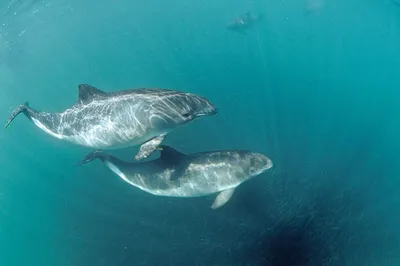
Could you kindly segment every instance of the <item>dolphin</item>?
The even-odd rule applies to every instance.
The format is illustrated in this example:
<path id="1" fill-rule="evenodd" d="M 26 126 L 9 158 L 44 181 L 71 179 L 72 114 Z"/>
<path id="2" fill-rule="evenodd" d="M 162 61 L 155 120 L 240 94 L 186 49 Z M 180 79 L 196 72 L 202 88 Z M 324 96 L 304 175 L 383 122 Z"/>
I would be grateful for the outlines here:
<path id="1" fill-rule="evenodd" d="M 249 11 L 242 16 L 235 19 L 233 21 L 228 24 L 227 29 L 233 31 L 246 35 L 246 31 L 257 23 L 263 18 L 263 17 L 262 13 L 257 16 L 253 16 Z"/>
<path id="2" fill-rule="evenodd" d="M 176 197 L 199 197 L 208 195 L 218 193 L 211 207 L 212 209 L 216 209 L 227 203 L 232 196 L 236 188 L 242 183 L 255 176 L 259 175 L 272 167 L 273 163 L 269 158 L 262 154 L 243 150 L 225 150 L 195 153 L 196 154 L 184 154 L 167 145 L 159 145 L 156 149 L 162 151 L 159 158 L 151 161 L 141 162 L 128 162 L 121 160 L 114 156 L 101 150 L 94 151 L 87 155 L 78 165 L 82 165 L 99 158 L 108 168 L 128 183 L 148 193 L 159 196 Z"/>
<path id="3" fill-rule="evenodd" d="M 38 127 L 50 135 L 59 139 L 68 141 L 75 144 L 96 149 L 114 149 L 141 145 L 135 159 L 140 160 L 149 156 L 171 131 L 197 118 L 217 114 L 217 108 L 208 100 L 198 95 L 167 89 L 134 89 L 106 92 L 87 84 L 80 84 L 78 101 L 71 107 L 62 112 L 56 113 L 41 112 L 29 107 L 27 103 L 21 105 L 14 110 L 6 123 L 5 128 L 9 126 L 15 117 L 22 113 Z"/>

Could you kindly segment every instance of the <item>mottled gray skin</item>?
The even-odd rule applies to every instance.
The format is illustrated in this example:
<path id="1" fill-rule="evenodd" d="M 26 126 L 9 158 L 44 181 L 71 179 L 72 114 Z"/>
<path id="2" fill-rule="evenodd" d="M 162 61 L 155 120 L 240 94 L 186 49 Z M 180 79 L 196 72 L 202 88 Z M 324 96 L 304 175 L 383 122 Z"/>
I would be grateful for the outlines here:
<path id="1" fill-rule="evenodd" d="M 16 116 L 22 112 L 40 128 L 50 135 L 79 145 L 97 149 L 114 149 L 139 145 L 156 139 L 147 152 L 146 157 L 159 145 L 165 136 L 176 128 L 202 116 L 214 115 L 218 110 L 206 99 L 197 95 L 172 90 L 160 89 L 133 89 L 106 93 L 87 84 L 80 84 L 79 89 L 79 98 L 77 103 L 70 108 L 60 113 L 39 112 L 29 107 L 25 104 L 18 107 L 10 117 L 6 124 L 6 128 Z"/>
<path id="2" fill-rule="evenodd" d="M 109 154 L 102 151 L 96 151 L 89 154 L 80 164 L 84 164 L 96 159 L 100 159 L 104 164 L 125 181 L 134 186 L 139 188 L 144 191 L 154 195 L 176 197 L 198 197 L 228 190 L 232 190 L 245 181 L 264 172 L 272 167 L 272 161 L 262 154 L 248 151 L 232 150 L 204 152 L 187 155 L 181 153 L 168 146 L 162 145 L 157 149 L 162 149 L 160 158 L 152 161 L 136 163 L 131 163 L 123 161 Z"/>

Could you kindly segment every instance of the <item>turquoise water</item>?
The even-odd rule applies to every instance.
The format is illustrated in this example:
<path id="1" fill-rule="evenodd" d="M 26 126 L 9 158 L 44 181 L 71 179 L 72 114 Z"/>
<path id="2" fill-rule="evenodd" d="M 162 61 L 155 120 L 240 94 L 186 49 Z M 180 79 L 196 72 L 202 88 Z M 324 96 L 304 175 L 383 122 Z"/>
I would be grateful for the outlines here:
<path id="1" fill-rule="evenodd" d="M 219 107 L 219 115 L 200 119 L 171 133 L 164 142 L 186 153 L 220 149 L 246 149 L 264 153 L 274 161 L 274 168 L 239 187 L 232 198 L 223 208 L 216 210 L 210 208 L 215 196 L 191 199 L 156 197 L 128 185 L 97 161 L 79 168 L 74 166 L 91 150 L 57 140 L 42 132 L 23 116 L 18 117 L 7 130 L 0 133 L 1 152 L 0 199 L 0 264 L 5 266 L 34 265 L 277 265 L 343 265 L 390 266 L 399 264 L 400 256 L 400 208 L 398 153 L 400 146 L 399 78 L 400 8 L 392 1 L 291 1 L 126 1 L 14 1 L 0 2 L 0 112 L 5 121 L 15 107 L 26 101 L 39 110 L 61 111 L 77 101 L 79 83 L 88 83 L 107 91 L 145 87 L 172 88 L 204 95 Z M 244 35 L 226 29 L 229 22 L 248 11 L 265 17 Z M 116 156 L 129 160 L 136 154 L 138 147 L 113 151 Z"/>

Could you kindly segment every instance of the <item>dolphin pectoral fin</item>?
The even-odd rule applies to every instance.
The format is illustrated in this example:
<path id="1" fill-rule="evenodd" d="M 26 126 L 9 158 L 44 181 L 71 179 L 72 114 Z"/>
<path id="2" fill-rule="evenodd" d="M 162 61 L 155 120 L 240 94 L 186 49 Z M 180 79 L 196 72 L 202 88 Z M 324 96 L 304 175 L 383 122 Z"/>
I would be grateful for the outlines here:
<path id="1" fill-rule="evenodd" d="M 161 135 L 161 136 L 156 137 L 141 145 L 139 151 L 135 157 L 135 160 L 139 160 L 143 159 L 147 157 L 157 149 L 157 148 L 165 138 L 165 135 Z"/>
<path id="2" fill-rule="evenodd" d="M 234 188 L 230 188 L 223 191 L 218 194 L 211 207 L 212 209 L 216 209 L 219 208 L 228 202 L 232 196 L 234 192 L 236 187 L 232 187 Z"/>

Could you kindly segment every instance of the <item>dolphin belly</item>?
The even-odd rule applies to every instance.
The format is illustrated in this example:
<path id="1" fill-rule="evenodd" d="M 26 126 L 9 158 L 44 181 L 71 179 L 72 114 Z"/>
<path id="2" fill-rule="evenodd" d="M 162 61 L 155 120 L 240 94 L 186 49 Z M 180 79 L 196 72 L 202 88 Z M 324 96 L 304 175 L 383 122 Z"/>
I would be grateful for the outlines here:
<path id="1" fill-rule="evenodd" d="M 97 149 L 114 149 L 130 147 L 139 145 L 161 135 L 165 135 L 169 133 L 173 130 L 173 126 L 164 125 L 161 127 L 153 125 L 144 111 L 144 106 L 139 104 L 131 105 L 125 103 L 115 102 L 101 104 L 97 102 L 90 106 L 81 106 L 65 111 L 62 117 L 61 126 L 58 131 L 58 135 L 62 136 L 61 138 L 76 144 Z"/>
<path id="2" fill-rule="evenodd" d="M 185 172 L 179 173 L 179 168 L 167 169 L 160 171 L 156 170 L 157 174 L 152 174 L 150 169 L 146 168 L 141 174 L 137 174 L 133 176 L 125 176 L 122 171 L 117 171 L 113 170 L 113 172 L 132 185 L 133 185 L 148 193 L 159 196 L 178 197 L 188 198 L 195 197 L 200 197 L 212 194 L 231 188 L 238 186 L 241 182 L 233 180 L 229 175 L 221 176 L 216 174 L 215 172 L 211 173 L 201 173 Z M 176 180 L 171 180 L 172 176 L 176 175 L 177 174 L 180 176 L 176 176 Z"/>
<path id="3" fill-rule="evenodd" d="M 231 187 L 211 187 L 207 186 L 205 187 L 197 186 L 197 184 L 190 183 L 186 183 L 186 184 L 179 186 L 175 187 L 171 187 L 166 190 L 160 190 L 154 189 L 150 190 L 141 188 L 143 190 L 154 195 L 161 196 L 175 197 L 190 198 L 201 197 L 213 194 L 222 191 Z M 237 186 L 232 186 L 232 187 L 236 187 Z"/>
<path id="4" fill-rule="evenodd" d="M 139 145 L 148 141 L 160 135 L 168 134 L 171 130 L 159 131 L 151 131 L 141 134 L 117 134 L 121 132 L 109 130 L 100 129 L 96 131 L 82 132 L 78 134 L 70 136 L 61 136 L 61 138 L 76 144 L 87 147 L 98 149 L 105 149 L 110 150 L 130 147 Z"/>
<path id="5" fill-rule="evenodd" d="M 188 198 L 192 198 L 205 196 L 219 192 L 232 187 L 237 187 L 235 186 L 227 187 L 223 187 L 199 186 L 195 183 L 191 183 L 179 184 L 172 183 L 166 188 L 149 187 L 148 185 L 141 184 L 137 182 L 132 182 L 124 173 L 120 171 L 115 167 L 109 166 L 110 169 L 119 176 L 125 181 L 134 186 L 150 194 L 157 196 L 175 197 Z"/>
<path id="6" fill-rule="evenodd" d="M 48 134 L 58 139 L 64 139 L 64 136 L 62 134 L 58 134 L 57 131 L 56 131 L 51 128 L 50 128 L 43 123 L 39 120 L 35 118 L 32 117 L 31 119 L 34 124 L 39 128 Z"/>

